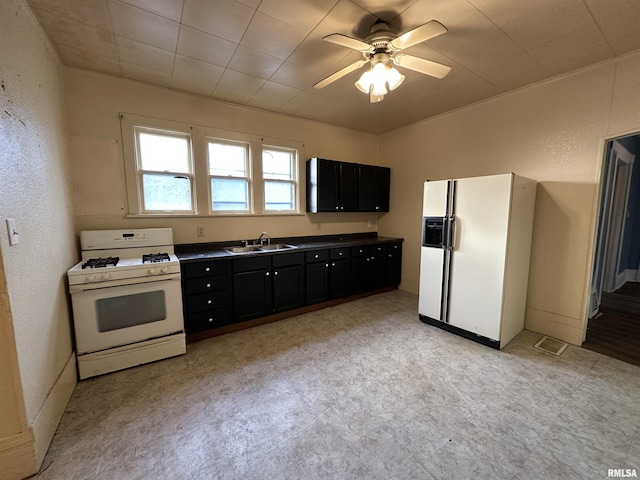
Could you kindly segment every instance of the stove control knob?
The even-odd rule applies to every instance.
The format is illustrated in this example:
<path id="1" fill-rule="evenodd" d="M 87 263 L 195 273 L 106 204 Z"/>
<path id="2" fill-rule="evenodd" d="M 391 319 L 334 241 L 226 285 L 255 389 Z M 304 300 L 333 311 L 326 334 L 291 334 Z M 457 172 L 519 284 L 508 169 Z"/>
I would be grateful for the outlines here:
<path id="1" fill-rule="evenodd" d="M 103 273 L 101 276 L 102 280 L 109 280 L 111 278 L 111 274 L 109 273 Z"/>
<path id="2" fill-rule="evenodd" d="M 97 280 L 96 275 L 94 274 L 89 274 L 86 276 L 86 280 L 89 282 L 93 282 Z"/>
<path id="3" fill-rule="evenodd" d="M 169 268 L 165 266 L 166 267 L 161 267 L 160 269 L 160 273 L 168 273 L 169 269 Z"/>
<path id="4" fill-rule="evenodd" d="M 148 274 L 153 275 L 157 274 L 158 273 L 156 269 L 157 268 L 151 268 L 148 270 Z"/>

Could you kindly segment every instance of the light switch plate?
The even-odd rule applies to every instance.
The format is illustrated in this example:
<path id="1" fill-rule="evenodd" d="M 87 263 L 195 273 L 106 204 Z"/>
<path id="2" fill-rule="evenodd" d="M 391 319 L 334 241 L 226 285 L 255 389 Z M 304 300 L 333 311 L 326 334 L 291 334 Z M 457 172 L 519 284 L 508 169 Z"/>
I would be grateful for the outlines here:
<path id="1" fill-rule="evenodd" d="M 19 244 L 19 235 L 16 229 L 16 222 L 14 218 L 6 218 L 7 231 L 8 229 L 9 242 L 11 246 Z"/>

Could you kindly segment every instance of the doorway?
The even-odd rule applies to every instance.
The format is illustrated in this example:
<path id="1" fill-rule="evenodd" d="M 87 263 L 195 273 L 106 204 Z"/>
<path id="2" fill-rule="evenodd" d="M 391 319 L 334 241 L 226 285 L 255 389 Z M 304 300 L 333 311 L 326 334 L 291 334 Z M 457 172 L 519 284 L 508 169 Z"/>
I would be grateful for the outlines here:
<path id="1" fill-rule="evenodd" d="M 635 158 L 640 154 L 640 133 L 607 142 L 604 152 L 602 186 L 591 291 L 587 335 L 583 347 L 632 363 L 640 365 L 640 355 L 636 346 L 640 343 L 640 169 L 634 167 Z"/>

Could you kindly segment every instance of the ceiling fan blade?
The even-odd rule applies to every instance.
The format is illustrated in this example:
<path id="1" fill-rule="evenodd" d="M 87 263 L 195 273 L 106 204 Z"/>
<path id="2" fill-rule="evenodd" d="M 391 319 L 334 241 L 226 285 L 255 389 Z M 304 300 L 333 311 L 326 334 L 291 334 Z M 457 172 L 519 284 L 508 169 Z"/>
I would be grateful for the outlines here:
<path id="1" fill-rule="evenodd" d="M 359 69 L 369 61 L 363 59 L 355 62 L 345 67 L 313 85 L 315 89 L 320 89 L 330 84 L 355 70 Z"/>
<path id="2" fill-rule="evenodd" d="M 387 48 L 391 51 L 396 51 L 407 48 L 435 37 L 447 32 L 446 27 L 440 23 L 434 20 L 431 21 L 405 33 L 388 43 Z"/>
<path id="3" fill-rule="evenodd" d="M 398 54 L 393 57 L 393 62 L 397 65 L 403 67 L 431 76 L 441 79 L 445 77 L 451 70 L 451 67 L 446 65 L 421 58 L 405 54 Z"/>
<path id="4" fill-rule="evenodd" d="M 356 50 L 362 52 L 373 52 L 374 48 L 370 45 L 360 40 L 340 34 L 336 33 L 323 37 L 323 40 L 342 46 Z"/>

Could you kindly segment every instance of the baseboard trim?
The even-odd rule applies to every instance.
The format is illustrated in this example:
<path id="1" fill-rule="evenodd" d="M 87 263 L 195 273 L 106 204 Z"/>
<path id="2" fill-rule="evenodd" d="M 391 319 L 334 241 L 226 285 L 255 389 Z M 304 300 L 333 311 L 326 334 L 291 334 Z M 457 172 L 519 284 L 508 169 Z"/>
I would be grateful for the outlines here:
<path id="1" fill-rule="evenodd" d="M 580 320 L 551 313 L 531 308 L 527 308 L 526 312 L 524 329 L 550 336 L 556 339 L 564 341 L 574 345 L 580 346 L 583 341 L 583 329 Z M 575 325 L 568 325 L 569 322 Z"/>
<path id="2" fill-rule="evenodd" d="M 32 426 L 34 441 L 35 456 L 38 468 L 39 468 L 43 461 L 50 444 L 77 382 L 76 363 L 75 353 L 73 351 L 67 361 L 63 369 L 50 391 L 43 405 L 38 413 Z"/>
<path id="3" fill-rule="evenodd" d="M 8 480 L 17 480 L 25 478 L 32 475 L 38 471 L 39 465 L 36 461 L 33 432 L 31 429 L 9 438 L 0 439 L 0 478 Z"/>

